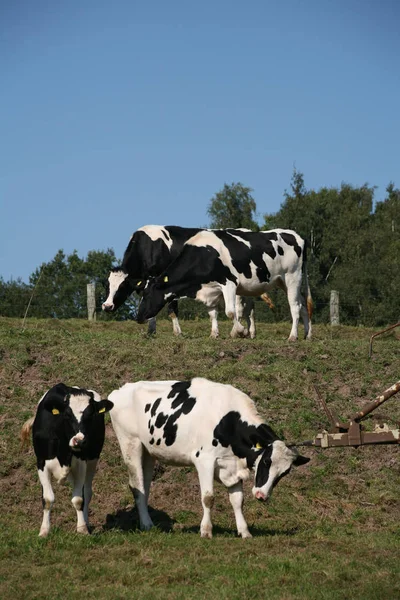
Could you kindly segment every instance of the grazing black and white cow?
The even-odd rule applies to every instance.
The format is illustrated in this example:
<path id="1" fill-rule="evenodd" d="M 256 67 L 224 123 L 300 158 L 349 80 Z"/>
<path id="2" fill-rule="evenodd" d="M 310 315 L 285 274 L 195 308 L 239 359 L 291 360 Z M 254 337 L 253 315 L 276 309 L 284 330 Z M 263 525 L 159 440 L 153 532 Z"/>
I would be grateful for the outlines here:
<path id="1" fill-rule="evenodd" d="M 92 482 L 100 454 L 104 443 L 105 433 L 104 414 L 114 406 L 110 400 L 101 400 L 99 394 L 95 391 L 70 386 L 60 383 L 50 389 L 41 399 L 37 407 L 36 415 L 25 423 L 21 432 L 22 441 L 26 443 L 32 431 L 32 439 L 37 462 L 38 473 L 43 492 L 43 518 L 39 536 L 46 537 L 50 530 L 50 512 L 55 499 L 51 481 L 52 475 L 60 484 L 68 480 L 72 483 L 72 502 L 77 514 L 77 532 L 88 534 L 88 509 L 92 494 Z"/>
<path id="2" fill-rule="evenodd" d="M 179 254 L 185 242 L 202 229 L 198 228 L 189 228 L 173 226 L 145 225 L 134 232 L 125 251 L 121 265 L 110 272 L 107 284 L 107 297 L 101 308 L 107 312 L 114 312 L 121 306 L 134 291 L 139 291 L 142 282 L 153 276 L 159 276 Z M 176 335 L 182 334 L 178 319 L 178 304 L 176 299 L 172 299 L 168 304 L 168 313 L 172 320 L 173 330 Z M 148 333 L 156 333 L 156 322 L 153 318 L 149 323 Z"/>
<path id="3" fill-rule="evenodd" d="M 101 308 L 107 312 L 115 312 L 127 299 L 135 291 L 139 292 L 143 288 L 143 284 L 148 278 L 160 275 L 178 256 L 182 250 L 185 243 L 196 234 L 205 230 L 198 228 L 189 228 L 174 226 L 146 225 L 137 230 L 132 236 L 124 254 L 121 266 L 112 269 L 109 275 L 107 283 L 107 297 Z M 251 337 L 255 337 L 254 308 L 254 302 L 250 299 L 243 299 L 237 298 L 238 311 L 242 311 L 247 322 Z M 168 302 L 168 313 L 172 320 L 173 332 L 177 335 L 182 334 L 178 319 L 178 304 L 175 298 Z M 217 305 L 208 311 L 211 322 L 211 337 L 218 338 Z M 156 329 L 155 317 L 149 319 L 148 333 L 155 333 Z M 268 298 L 264 293 L 263 300 L 268 303 Z"/>
<path id="4" fill-rule="evenodd" d="M 110 394 L 109 398 L 115 405 L 110 417 L 129 473 L 129 484 L 134 496 L 142 529 L 150 529 L 153 524 L 148 512 L 148 501 L 155 460 L 178 466 L 194 465 L 198 473 L 203 511 L 200 531 L 202 537 L 212 537 L 211 510 L 214 496 L 213 485 L 214 478 L 228 488 L 230 501 L 234 511 L 238 533 L 245 538 L 252 537 L 242 512 L 243 500 L 243 481 L 249 478 L 252 469 L 254 473 L 253 497 L 266 501 L 279 480 L 290 471 L 292 465 L 298 466 L 307 463 L 309 459 L 299 455 L 296 449 L 286 446 L 258 414 L 253 402 L 248 396 L 232 386 L 213 382 L 202 378 L 196 378 L 190 381 L 164 381 L 128 383 Z"/>
<path id="5" fill-rule="evenodd" d="M 311 338 L 312 299 L 308 281 L 306 265 L 306 248 L 304 240 L 294 231 L 279 229 L 267 231 L 255 232 L 233 229 L 224 230 L 203 230 L 188 240 L 177 258 L 160 276 L 149 279 L 144 286 L 143 292 L 138 311 L 138 323 L 154 317 L 166 303 L 178 298 L 190 297 L 203 302 L 211 312 L 223 296 L 226 315 L 233 320 L 232 336 L 243 335 L 243 327 L 237 319 L 236 306 L 236 295 L 245 296 L 258 296 L 275 287 L 281 287 L 286 291 L 292 318 L 292 327 L 288 340 L 295 341 L 298 335 L 298 325 L 300 314 L 303 320 L 306 338 Z M 301 293 L 303 275 L 307 297 L 307 305 Z"/>

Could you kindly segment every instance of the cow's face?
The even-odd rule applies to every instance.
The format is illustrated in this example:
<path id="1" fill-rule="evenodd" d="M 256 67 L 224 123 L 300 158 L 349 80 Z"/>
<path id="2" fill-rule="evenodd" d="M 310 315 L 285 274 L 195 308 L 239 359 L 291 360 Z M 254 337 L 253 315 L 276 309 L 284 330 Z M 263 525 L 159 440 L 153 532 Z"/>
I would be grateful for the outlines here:
<path id="1" fill-rule="evenodd" d="M 137 319 L 138 323 L 143 323 L 148 319 L 155 317 L 158 313 L 165 305 L 169 301 L 173 299 L 173 295 L 170 293 L 166 293 L 164 280 L 161 278 L 150 278 L 147 283 L 143 291 L 143 294 L 138 308 Z"/>
<path id="2" fill-rule="evenodd" d="M 111 271 L 108 278 L 106 286 L 106 291 L 107 297 L 105 301 L 102 305 L 102 309 L 107 312 L 114 312 L 124 303 L 137 287 L 137 282 L 130 278 L 127 272 L 120 268 L 116 268 Z"/>
<path id="3" fill-rule="evenodd" d="M 287 447 L 284 442 L 277 440 L 270 444 L 265 449 L 260 455 L 255 464 L 255 484 L 252 491 L 254 497 L 262 501 L 267 501 L 271 494 L 273 489 L 282 478 L 289 473 L 293 465 L 298 466 L 308 463 L 310 459 L 302 456 L 294 449 Z"/>
<path id="4" fill-rule="evenodd" d="M 113 407 L 113 403 L 108 400 L 101 400 L 98 394 L 94 392 L 85 393 L 84 390 L 77 390 L 76 394 L 67 395 L 64 400 L 50 396 L 45 402 L 44 408 L 51 413 L 60 437 L 66 438 L 69 446 L 75 452 L 81 452 L 90 442 L 94 435 L 95 436 L 100 424 L 104 429 L 103 415 Z M 94 396 L 99 399 L 95 401 Z"/>

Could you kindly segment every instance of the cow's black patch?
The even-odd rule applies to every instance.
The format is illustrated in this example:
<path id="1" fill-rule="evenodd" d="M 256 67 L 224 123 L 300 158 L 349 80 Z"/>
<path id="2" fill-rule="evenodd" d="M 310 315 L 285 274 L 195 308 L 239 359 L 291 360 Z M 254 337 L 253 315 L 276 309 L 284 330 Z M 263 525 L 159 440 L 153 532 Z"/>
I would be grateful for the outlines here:
<path id="1" fill-rule="evenodd" d="M 216 447 L 218 444 L 218 440 L 214 438 L 212 441 L 212 445 Z"/>
<path id="2" fill-rule="evenodd" d="M 159 446 L 161 442 L 161 438 L 159 438 L 156 443 L 157 446 Z"/>
<path id="3" fill-rule="evenodd" d="M 186 244 L 178 258 L 159 276 L 149 281 L 143 293 L 138 310 L 137 319 L 140 323 L 157 315 L 166 303 L 181 297 L 195 298 L 202 285 L 216 281 L 224 285 L 228 280 L 237 283 L 237 278 L 222 261 L 217 250 L 211 246 L 200 247 Z"/>
<path id="4" fill-rule="evenodd" d="M 197 451 L 195 455 L 197 457 L 199 457 L 200 453 L 200 451 Z"/>
<path id="5" fill-rule="evenodd" d="M 241 419 L 240 413 L 236 411 L 231 411 L 224 416 L 215 428 L 213 433 L 214 437 L 222 446 L 226 447 L 231 446 L 233 453 L 240 458 L 246 458 L 247 464 L 250 469 L 253 465 L 257 457 L 263 450 L 255 450 L 257 444 L 264 448 L 279 438 L 267 424 L 251 425 Z"/>
<path id="6" fill-rule="evenodd" d="M 147 403 L 149 404 L 146 404 L 145 408 L 145 412 L 146 414 L 149 410 L 151 406 L 151 403 Z"/>
<path id="7" fill-rule="evenodd" d="M 167 397 L 169 399 L 171 399 L 171 408 L 175 411 L 171 414 L 166 414 L 163 412 L 157 413 L 161 400 L 161 398 L 154 402 L 151 411 L 152 417 L 156 417 L 154 422 L 154 426 L 149 424 L 150 433 L 153 433 L 154 427 L 159 429 L 163 428 L 163 437 L 167 446 L 172 445 L 175 441 L 178 428 L 177 422 L 181 415 L 188 415 L 196 404 L 196 399 L 190 396 L 189 389 L 192 382 L 177 382 L 172 385 Z"/>
<path id="8" fill-rule="evenodd" d="M 279 255 L 283 256 L 284 255 L 284 251 L 282 247 L 279 244 L 278 246 L 278 251 Z"/>
<path id="9" fill-rule="evenodd" d="M 149 442 L 152 446 L 154 443 L 154 438 L 151 438 Z"/>
<path id="10" fill-rule="evenodd" d="M 154 432 L 154 426 L 153 424 L 150 428 L 150 434 L 152 435 Z"/>
<path id="11" fill-rule="evenodd" d="M 168 418 L 168 415 L 167 415 L 162 412 L 160 412 L 157 416 L 155 423 L 155 427 L 160 428 L 164 425 Z"/>
<path id="12" fill-rule="evenodd" d="M 161 398 L 159 398 L 154 401 L 154 402 L 151 409 L 151 417 L 153 417 L 156 415 L 160 402 L 161 402 Z"/>
<path id="13" fill-rule="evenodd" d="M 281 234 L 280 234 L 282 238 L 288 245 L 293 246 L 294 250 L 298 256 L 299 257 L 301 256 L 302 250 L 297 241 L 295 236 L 293 234 L 281 232 Z"/>
<path id="14" fill-rule="evenodd" d="M 257 469 L 255 480 L 255 487 L 262 487 L 268 480 L 270 469 L 272 463 L 272 459 L 271 461 L 273 447 L 271 442 L 262 453 L 262 455 L 258 464 Z"/>

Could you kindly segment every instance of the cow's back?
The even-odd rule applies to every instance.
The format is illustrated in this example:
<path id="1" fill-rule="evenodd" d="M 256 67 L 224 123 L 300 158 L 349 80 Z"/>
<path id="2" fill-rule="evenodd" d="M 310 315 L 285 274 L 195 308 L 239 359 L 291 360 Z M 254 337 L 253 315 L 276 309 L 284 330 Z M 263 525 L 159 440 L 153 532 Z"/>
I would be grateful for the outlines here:
<path id="1" fill-rule="evenodd" d="M 216 383 L 202 378 L 196 378 L 191 381 L 139 382 L 126 384 L 121 388 L 112 392 L 108 398 L 115 404 L 111 416 L 113 426 L 119 439 L 123 436 L 127 439 L 131 437 L 138 437 L 150 453 L 164 461 L 176 464 L 191 464 L 191 454 L 202 448 L 212 448 L 214 429 L 227 413 L 238 412 L 243 420 L 262 424 L 262 420 L 257 414 L 253 403 L 248 396 L 229 385 Z"/>
<path id="2" fill-rule="evenodd" d="M 122 268 L 132 276 L 147 278 L 153 276 L 158 276 L 179 254 L 182 249 L 185 242 L 198 232 L 199 228 L 186 228 L 177 226 L 145 225 L 137 230 L 132 236 L 125 251 L 122 263 Z"/>

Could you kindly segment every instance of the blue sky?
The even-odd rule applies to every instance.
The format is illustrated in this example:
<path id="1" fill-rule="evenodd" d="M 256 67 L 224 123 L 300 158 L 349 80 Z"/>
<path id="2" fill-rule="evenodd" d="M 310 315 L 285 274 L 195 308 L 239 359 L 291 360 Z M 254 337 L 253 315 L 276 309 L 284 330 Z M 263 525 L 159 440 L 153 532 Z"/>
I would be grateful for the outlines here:
<path id="1" fill-rule="evenodd" d="M 339 186 L 342 182 L 377 185 L 376 200 L 383 199 L 386 185 L 392 180 L 399 188 L 400 90 L 400 37 L 398 31 L 400 4 L 394 0 L 213 1 L 59 0 L 4 0 L 0 5 L 0 275 L 6 280 L 21 277 L 25 282 L 40 263 L 50 261 L 61 247 L 67 254 L 76 249 L 82 258 L 90 250 L 112 247 L 120 258 L 133 231 L 146 223 L 200 226 L 208 225 L 207 207 L 212 196 L 226 184 L 239 181 L 252 188 L 261 223 L 263 213 L 278 211 L 290 182 L 293 166 L 304 173 L 306 187 Z"/>

